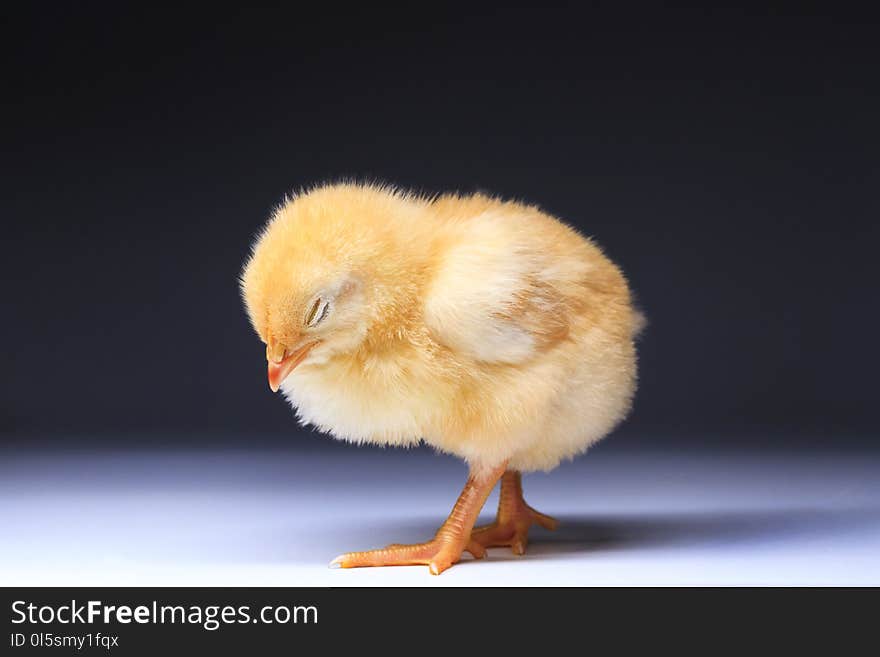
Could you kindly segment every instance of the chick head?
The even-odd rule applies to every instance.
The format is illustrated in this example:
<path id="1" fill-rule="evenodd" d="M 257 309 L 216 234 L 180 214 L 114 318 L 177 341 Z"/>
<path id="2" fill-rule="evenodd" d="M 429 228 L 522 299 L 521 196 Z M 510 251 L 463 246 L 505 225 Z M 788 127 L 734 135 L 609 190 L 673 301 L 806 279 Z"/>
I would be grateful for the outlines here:
<path id="1" fill-rule="evenodd" d="M 278 209 L 257 239 L 241 276 L 241 290 L 251 323 L 266 347 L 270 389 L 277 391 L 285 379 L 300 365 L 320 365 L 335 354 L 355 351 L 365 339 L 370 321 L 371 310 L 364 281 L 369 272 L 358 235 L 353 233 L 350 211 L 338 203 L 324 203 L 318 194 L 313 193 L 290 201 Z"/>

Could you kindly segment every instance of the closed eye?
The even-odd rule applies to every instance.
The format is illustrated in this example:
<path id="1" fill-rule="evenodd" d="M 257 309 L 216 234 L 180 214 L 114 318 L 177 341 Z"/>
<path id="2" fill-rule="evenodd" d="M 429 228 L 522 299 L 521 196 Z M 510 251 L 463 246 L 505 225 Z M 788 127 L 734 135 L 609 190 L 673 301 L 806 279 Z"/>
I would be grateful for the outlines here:
<path id="1" fill-rule="evenodd" d="M 329 303 L 319 298 L 317 298 L 310 309 L 306 319 L 306 325 L 312 327 L 323 321 L 329 312 Z"/>

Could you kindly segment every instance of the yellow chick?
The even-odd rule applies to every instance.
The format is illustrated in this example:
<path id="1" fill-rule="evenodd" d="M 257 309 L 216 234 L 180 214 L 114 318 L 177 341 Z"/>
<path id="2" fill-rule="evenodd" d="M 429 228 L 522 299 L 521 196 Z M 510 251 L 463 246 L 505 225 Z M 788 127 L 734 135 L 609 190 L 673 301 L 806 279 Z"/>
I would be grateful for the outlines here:
<path id="1" fill-rule="evenodd" d="M 423 442 L 467 461 L 470 476 L 448 519 L 429 542 L 340 555 L 330 565 L 345 567 L 424 564 L 436 575 L 458 562 L 465 550 L 480 559 L 490 546 L 508 546 L 521 555 L 532 523 L 553 529 L 556 521 L 532 509 L 522 498 L 522 472 L 552 469 L 605 436 L 628 413 L 637 381 L 634 339 L 642 323 L 622 273 L 592 241 L 535 207 L 482 195 L 423 197 L 376 185 L 336 184 L 323 186 L 289 199 L 276 212 L 258 237 L 240 280 L 249 320 L 266 346 L 269 386 L 284 393 L 302 423 L 354 443 L 408 446 Z M 481 508 L 498 480 L 502 481 L 496 522 L 474 529 Z"/>

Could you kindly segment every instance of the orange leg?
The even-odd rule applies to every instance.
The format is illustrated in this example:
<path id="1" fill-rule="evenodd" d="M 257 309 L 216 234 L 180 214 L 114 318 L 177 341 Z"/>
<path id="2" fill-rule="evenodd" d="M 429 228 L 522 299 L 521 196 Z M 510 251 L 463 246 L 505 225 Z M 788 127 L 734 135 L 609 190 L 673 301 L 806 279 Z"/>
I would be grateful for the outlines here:
<path id="1" fill-rule="evenodd" d="M 505 469 L 506 463 L 494 468 L 472 470 L 462 492 L 449 516 L 437 532 L 433 539 L 425 543 L 409 545 L 390 545 L 386 548 L 362 552 L 351 552 L 339 556 L 330 563 L 331 567 L 351 568 L 369 566 L 414 565 L 428 565 L 431 573 L 437 575 L 459 561 L 464 550 L 468 545 L 474 524 L 486 500 Z"/>
<path id="2" fill-rule="evenodd" d="M 466 549 L 477 558 L 484 557 L 486 548 L 504 546 L 510 546 L 515 554 L 524 554 L 527 546 L 529 529 L 534 523 L 548 530 L 555 530 L 559 524 L 555 519 L 539 512 L 528 505 L 523 498 L 521 473 L 509 469 L 503 474 L 496 521 L 488 525 L 474 529 L 471 534 L 471 539 Z"/>

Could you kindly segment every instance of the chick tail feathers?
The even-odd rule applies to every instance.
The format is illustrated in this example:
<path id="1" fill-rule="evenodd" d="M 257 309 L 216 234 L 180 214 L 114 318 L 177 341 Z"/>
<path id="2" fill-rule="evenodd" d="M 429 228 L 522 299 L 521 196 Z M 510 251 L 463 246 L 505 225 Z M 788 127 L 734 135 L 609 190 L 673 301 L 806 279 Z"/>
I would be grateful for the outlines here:
<path id="1" fill-rule="evenodd" d="M 637 339 L 641 337 L 648 324 L 648 320 L 644 312 L 637 308 L 633 309 L 633 324 L 632 335 L 633 339 Z"/>

